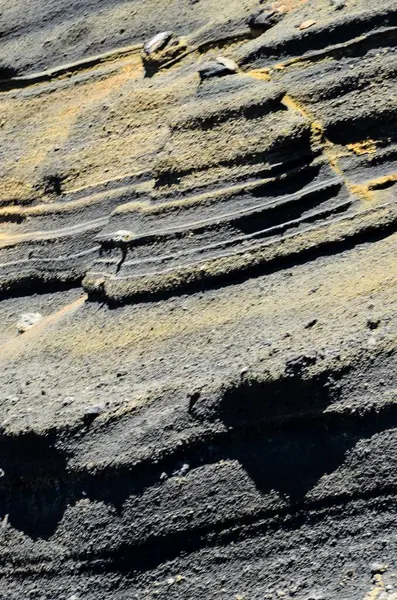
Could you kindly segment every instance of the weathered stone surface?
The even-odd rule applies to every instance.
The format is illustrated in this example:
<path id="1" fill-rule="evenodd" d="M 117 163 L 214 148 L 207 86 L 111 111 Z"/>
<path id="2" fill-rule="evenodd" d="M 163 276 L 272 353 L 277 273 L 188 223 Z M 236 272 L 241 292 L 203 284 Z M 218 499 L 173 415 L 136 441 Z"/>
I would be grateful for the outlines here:
<path id="1" fill-rule="evenodd" d="M 346 600 L 396 597 L 397 338 L 396 213 L 396 6 L 391 2 L 282 0 L 276 2 L 199 0 L 139 1 L 17 0 L 0 3 L 0 138 L 0 556 L 0 596 L 11 599 L 128 600 L 132 598 L 211 599 L 341 598 Z M 16 324 L 25 313 L 43 316 L 38 324 L 19 336 Z"/>

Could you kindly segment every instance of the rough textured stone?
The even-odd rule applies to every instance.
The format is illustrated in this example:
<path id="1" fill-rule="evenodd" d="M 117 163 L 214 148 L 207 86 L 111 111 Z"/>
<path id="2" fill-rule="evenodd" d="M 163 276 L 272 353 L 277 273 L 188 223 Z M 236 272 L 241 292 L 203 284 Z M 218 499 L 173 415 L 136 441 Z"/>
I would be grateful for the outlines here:
<path id="1" fill-rule="evenodd" d="M 371 4 L 363 0 L 330 1 L 184 0 L 155 1 L 0 0 L 0 140 L 0 468 L 0 596 L 10 599 L 129 600 L 136 598 L 274 600 L 278 598 L 390 600 L 396 596 L 397 335 L 396 84 L 396 6 L 386 0 Z M 20 336 L 15 323 L 26 313 L 43 315 L 39 325 Z"/>

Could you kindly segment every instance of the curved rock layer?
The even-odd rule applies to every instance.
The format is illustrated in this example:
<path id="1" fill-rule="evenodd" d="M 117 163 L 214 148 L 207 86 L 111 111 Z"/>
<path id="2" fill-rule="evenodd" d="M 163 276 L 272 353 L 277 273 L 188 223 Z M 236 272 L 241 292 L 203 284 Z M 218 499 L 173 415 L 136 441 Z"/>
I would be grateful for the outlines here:
<path id="1" fill-rule="evenodd" d="M 275 269 L 280 261 L 305 253 L 321 252 L 322 247 L 395 226 L 395 69 L 396 9 L 380 5 L 373 11 L 360 6 L 330 12 L 325 6 L 298 2 L 296 10 L 279 12 L 278 22 L 260 35 L 262 29 L 229 23 L 228 36 L 205 27 L 171 43 L 172 52 L 164 47 L 142 62 L 139 44 L 38 74 L 21 75 L 2 81 L 3 145 L 1 217 L 1 287 L 6 291 L 34 282 L 81 282 L 90 294 L 113 303 L 208 283 L 261 268 Z M 203 77 L 203 68 L 221 52 L 236 61 L 235 68 Z"/>
<path id="2" fill-rule="evenodd" d="M 156 2 L 30 2 L 15 1 L 11 8 L 0 3 L 2 63 L 0 67 L 1 190 L 0 199 L 0 597 L 56 600 L 159 598 L 281 599 L 396 599 L 397 334 L 396 211 L 397 153 L 396 69 L 397 5 L 385 0 L 373 6 L 360 0 L 288 0 L 281 2 L 190 0 L 167 3 L 167 10 Z"/>

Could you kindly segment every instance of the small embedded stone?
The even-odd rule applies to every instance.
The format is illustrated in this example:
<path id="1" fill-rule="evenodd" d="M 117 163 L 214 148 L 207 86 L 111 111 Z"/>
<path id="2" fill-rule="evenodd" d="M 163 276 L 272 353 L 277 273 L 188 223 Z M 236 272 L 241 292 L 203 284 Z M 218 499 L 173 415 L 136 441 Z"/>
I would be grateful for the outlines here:
<path id="1" fill-rule="evenodd" d="M 39 323 L 44 317 L 39 313 L 23 313 L 18 321 L 16 326 L 19 333 L 24 333 Z"/>
<path id="2" fill-rule="evenodd" d="M 66 396 L 62 402 L 63 407 L 64 406 L 67 406 L 73 403 L 74 399 L 74 397 L 72 396 Z"/>
<path id="3" fill-rule="evenodd" d="M 336 10 L 340 10 L 346 7 L 346 3 L 345 0 L 331 0 L 330 2 L 332 7 Z"/>
<path id="4" fill-rule="evenodd" d="M 132 236 L 132 232 L 131 232 L 127 230 L 120 230 L 115 232 L 112 236 L 112 240 L 117 243 L 122 242 L 126 242 L 130 240 Z"/>
<path id="5" fill-rule="evenodd" d="M 316 24 L 316 21 L 312 19 L 308 19 L 300 24 L 299 27 L 300 30 L 304 30 L 309 28 Z"/>
<path id="6" fill-rule="evenodd" d="M 148 56 L 164 48 L 168 43 L 173 36 L 173 32 L 169 31 L 165 31 L 157 34 L 144 44 L 143 50 Z"/>
<path id="7" fill-rule="evenodd" d="M 310 320 L 307 324 L 306 322 L 305 329 L 309 329 L 313 327 L 318 323 L 317 319 L 314 319 Z"/>
<path id="8" fill-rule="evenodd" d="M 98 404 L 87 407 L 84 412 L 84 416 L 87 417 L 94 418 L 98 416 L 104 411 L 105 407 L 103 404 Z"/>
<path id="9" fill-rule="evenodd" d="M 184 463 L 181 468 L 179 472 L 180 477 L 181 476 L 184 476 L 189 470 L 190 469 L 190 465 L 188 463 Z"/>
<path id="10" fill-rule="evenodd" d="M 389 565 L 375 562 L 373 563 L 372 563 L 370 568 L 371 570 L 371 575 L 382 574 L 386 572 L 388 568 L 388 566 Z"/>
<path id="11" fill-rule="evenodd" d="M 224 57 L 217 57 L 216 59 L 202 65 L 199 69 L 199 73 L 201 80 L 213 77 L 219 77 L 227 75 L 234 74 L 238 71 L 238 67 L 236 63 L 232 60 Z"/>
<path id="12" fill-rule="evenodd" d="M 369 317 L 367 320 L 367 328 L 371 330 L 377 329 L 379 327 L 381 320 L 380 322 L 380 318 L 374 317 Z"/>
<path id="13" fill-rule="evenodd" d="M 267 29 L 275 25 L 282 18 L 282 14 L 278 11 L 274 10 L 260 10 L 251 14 L 248 19 L 248 24 L 251 28 L 256 29 Z"/>

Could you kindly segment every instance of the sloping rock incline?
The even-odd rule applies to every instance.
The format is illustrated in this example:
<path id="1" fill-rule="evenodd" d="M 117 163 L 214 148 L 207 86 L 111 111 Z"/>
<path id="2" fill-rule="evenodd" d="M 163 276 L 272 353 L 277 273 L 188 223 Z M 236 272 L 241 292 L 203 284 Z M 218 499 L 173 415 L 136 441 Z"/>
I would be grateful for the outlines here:
<path id="1" fill-rule="evenodd" d="M 16 0 L 13 4 L 0 0 L 0 542 L 0 598 L 54 600 L 201 599 L 395 600 L 397 596 L 396 476 L 397 464 L 397 206 L 396 3 L 382 0 L 373 5 L 362 0 L 233 0 L 107 1 Z"/>

